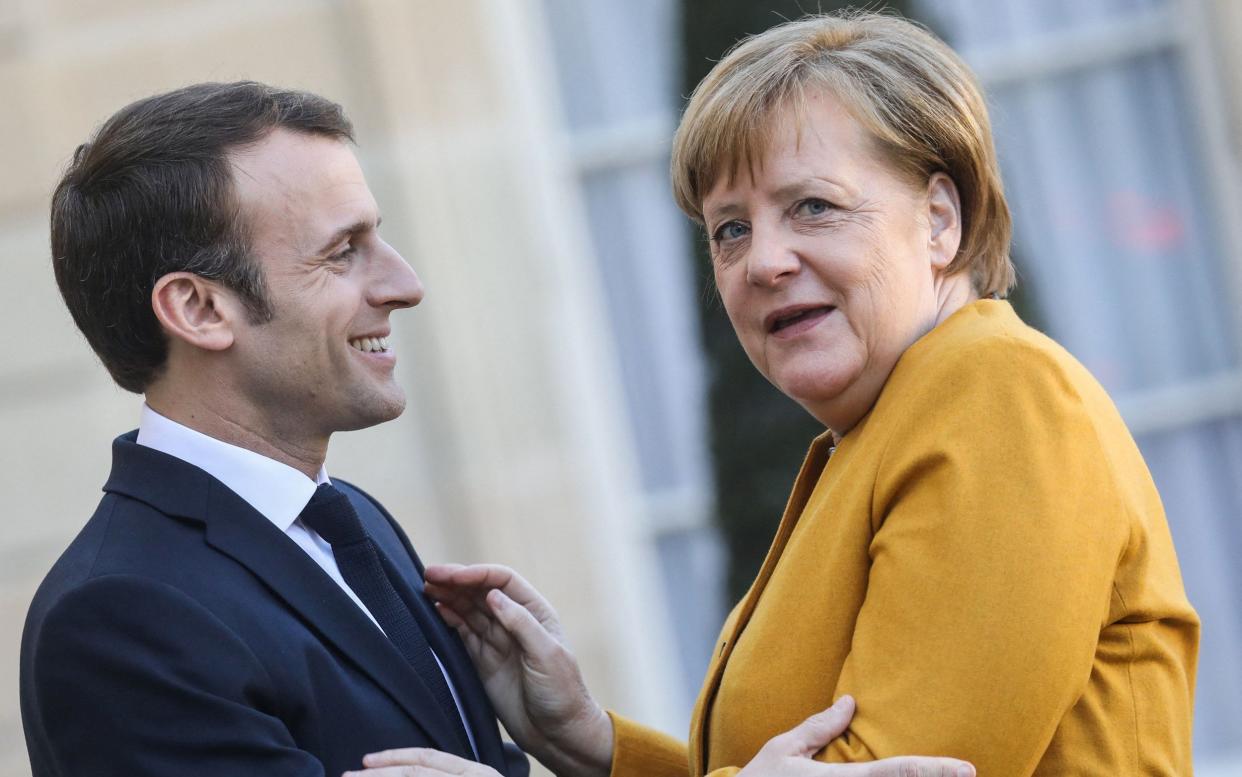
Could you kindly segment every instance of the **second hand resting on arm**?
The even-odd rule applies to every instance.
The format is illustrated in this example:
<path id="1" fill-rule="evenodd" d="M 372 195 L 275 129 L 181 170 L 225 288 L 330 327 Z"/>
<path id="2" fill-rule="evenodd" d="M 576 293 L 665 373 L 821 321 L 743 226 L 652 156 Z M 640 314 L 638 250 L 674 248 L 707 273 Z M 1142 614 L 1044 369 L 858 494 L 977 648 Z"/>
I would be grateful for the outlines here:
<path id="1" fill-rule="evenodd" d="M 588 691 L 575 657 L 569 650 L 556 612 L 538 591 L 513 570 L 499 565 L 433 565 L 426 569 L 426 593 L 436 601 L 440 614 L 462 637 L 501 721 L 517 744 L 562 777 L 608 777 L 613 762 L 613 721 Z M 810 759 L 830 741 L 844 732 L 854 712 L 854 700 L 847 696 L 789 731 L 771 739 L 746 766 L 719 771 L 737 777 L 974 777 L 974 767 L 958 759 L 906 756 L 859 764 L 823 764 Z M 491 773 L 484 767 L 415 748 L 367 756 L 367 777 L 452 774 L 483 777 Z M 400 771 L 414 765 L 420 771 Z"/>

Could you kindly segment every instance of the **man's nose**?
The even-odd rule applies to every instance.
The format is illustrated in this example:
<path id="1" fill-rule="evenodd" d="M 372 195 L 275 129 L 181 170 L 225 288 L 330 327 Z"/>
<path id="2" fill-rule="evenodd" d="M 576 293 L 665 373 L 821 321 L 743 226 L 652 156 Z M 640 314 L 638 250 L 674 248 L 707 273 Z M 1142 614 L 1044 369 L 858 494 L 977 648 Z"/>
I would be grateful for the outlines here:
<path id="1" fill-rule="evenodd" d="M 377 307 L 388 307 L 393 309 L 413 307 L 422 301 L 425 292 L 422 282 L 412 267 L 394 248 L 386 244 L 376 258 L 376 268 L 371 286 L 371 303 Z"/>

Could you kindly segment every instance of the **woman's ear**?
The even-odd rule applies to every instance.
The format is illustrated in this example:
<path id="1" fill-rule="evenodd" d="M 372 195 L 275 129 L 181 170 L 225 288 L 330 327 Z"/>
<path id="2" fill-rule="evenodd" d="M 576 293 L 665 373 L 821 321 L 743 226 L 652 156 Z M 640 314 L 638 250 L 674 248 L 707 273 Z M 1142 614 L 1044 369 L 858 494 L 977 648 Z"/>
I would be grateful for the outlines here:
<path id="1" fill-rule="evenodd" d="M 959 193 L 953 180 L 943 172 L 937 172 L 929 178 L 927 194 L 928 212 L 930 229 L 929 236 L 929 253 L 933 268 L 944 271 L 957 255 L 961 240 L 961 209 Z"/>
<path id="2" fill-rule="evenodd" d="M 154 286 L 151 299 L 154 312 L 166 334 L 195 347 L 211 351 L 223 351 L 234 343 L 233 327 L 239 316 L 244 314 L 239 301 L 216 283 L 193 273 L 173 272 L 160 277 Z"/>

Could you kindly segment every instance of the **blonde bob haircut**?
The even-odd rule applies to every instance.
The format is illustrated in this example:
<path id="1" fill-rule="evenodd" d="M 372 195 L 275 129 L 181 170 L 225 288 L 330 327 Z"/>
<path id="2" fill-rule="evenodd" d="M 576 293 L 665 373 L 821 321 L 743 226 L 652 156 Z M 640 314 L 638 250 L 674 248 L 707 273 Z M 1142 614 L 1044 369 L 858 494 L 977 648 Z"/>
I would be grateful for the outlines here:
<path id="1" fill-rule="evenodd" d="M 703 224 L 702 201 L 722 174 L 731 179 L 745 165 L 753 174 L 780 122 L 790 110 L 800 123 L 807 92 L 829 90 L 871 135 L 882 158 L 915 186 L 924 187 L 935 172 L 946 173 L 956 185 L 961 202 L 962 240 L 957 254 L 946 270 L 951 274 L 968 271 L 978 294 L 1005 296 L 1016 280 L 1009 252 L 1012 226 L 999 172 L 985 102 L 973 73 L 949 47 L 917 24 L 892 15 L 853 11 L 835 15 L 813 15 L 783 24 L 746 39 L 730 50 L 693 92 L 673 141 L 671 164 L 672 185 L 679 208 Z"/>

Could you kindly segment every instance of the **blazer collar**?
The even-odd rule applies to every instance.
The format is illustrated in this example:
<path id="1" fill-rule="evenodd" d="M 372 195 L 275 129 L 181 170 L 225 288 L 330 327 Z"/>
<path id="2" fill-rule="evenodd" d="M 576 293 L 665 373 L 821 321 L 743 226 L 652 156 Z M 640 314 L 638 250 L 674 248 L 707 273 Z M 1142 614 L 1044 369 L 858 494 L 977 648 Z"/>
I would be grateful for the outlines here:
<path id="1" fill-rule="evenodd" d="M 321 465 L 315 479 L 287 464 L 270 457 L 212 437 L 166 417 L 144 403 L 137 441 L 140 445 L 161 451 L 203 470 L 240 496 L 283 531 L 287 531 L 302 511 L 320 483 L 330 482 L 325 468 Z"/>
<path id="2" fill-rule="evenodd" d="M 327 643 L 334 645 L 345 658 L 355 664 L 389 694 L 442 750 L 470 759 L 474 755 L 464 751 L 432 694 L 393 645 L 322 570 L 295 543 L 236 494 L 201 469 L 159 451 L 136 444 L 136 431 L 114 440 L 112 472 L 103 490 L 139 500 L 167 515 L 194 520 L 205 525 L 205 543 L 247 568 L 306 622 Z"/>
<path id="3" fill-rule="evenodd" d="M 692 714 L 691 735 L 689 745 L 689 760 L 692 774 L 706 774 L 709 765 L 708 758 L 710 732 L 709 727 L 714 702 L 731 654 L 747 624 L 805 508 L 813 493 L 830 458 L 835 455 L 832 434 L 824 433 L 814 440 L 806 456 L 785 509 L 776 535 L 758 574 L 747 593 L 727 619 L 721 635 L 721 642 L 710 660 L 705 681 Z M 840 447 L 844 448 L 851 438 L 847 435 Z"/>

